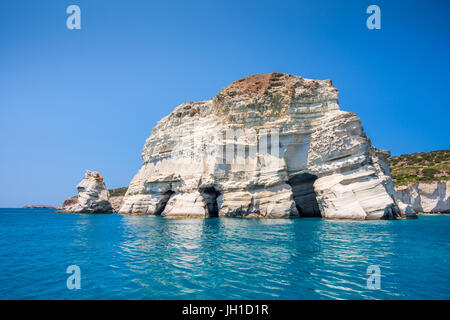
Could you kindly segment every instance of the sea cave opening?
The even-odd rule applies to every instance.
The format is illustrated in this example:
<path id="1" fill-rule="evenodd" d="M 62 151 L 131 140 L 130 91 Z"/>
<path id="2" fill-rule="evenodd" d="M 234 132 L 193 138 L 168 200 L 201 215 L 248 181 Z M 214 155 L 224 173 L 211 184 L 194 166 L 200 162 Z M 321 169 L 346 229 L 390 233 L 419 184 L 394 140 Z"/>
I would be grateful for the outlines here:
<path id="1" fill-rule="evenodd" d="M 200 192 L 204 199 L 207 207 L 208 215 L 210 217 L 218 217 L 219 213 L 218 202 L 217 204 L 217 199 L 220 195 L 220 192 L 218 191 L 213 187 L 207 187 L 201 189 Z"/>
<path id="2" fill-rule="evenodd" d="M 161 215 L 165 208 L 170 198 L 174 193 L 174 191 L 170 190 L 169 190 L 164 193 L 162 198 L 158 204 L 154 214 L 157 215 Z"/>
<path id="3" fill-rule="evenodd" d="M 314 183 L 317 178 L 318 177 L 312 174 L 304 173 L 302 174 L 296 175 L 290 178 L 287 183 L 291 186 L 293 193 L 295 204 L 301 218 L 302 217 L 322 217 L 318 204 L 317 199 L 317 195 L 314 189 Z"/>

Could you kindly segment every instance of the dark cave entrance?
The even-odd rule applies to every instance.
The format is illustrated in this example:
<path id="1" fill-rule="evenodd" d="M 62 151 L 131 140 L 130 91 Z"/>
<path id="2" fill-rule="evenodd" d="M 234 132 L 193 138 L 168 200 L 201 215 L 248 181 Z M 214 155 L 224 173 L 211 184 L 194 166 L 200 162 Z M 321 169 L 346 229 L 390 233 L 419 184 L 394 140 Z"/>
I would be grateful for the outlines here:
<path id="1" fill-rule="evenodd" d="M 298 210 L 300 217 L 322 217 L 318 204 L 317 199 L 317 195 L 314 190 L 313 184 L 317 178 L 317 176 L 307 173 L 297 175 L 290 178 L 287 183 L 292 187 L 292 189 L 297 210 Z"/>
<path id="2" fill-rule="evenodd" d="M 209 218 L 210 217 L 218 217 L 219 213 L 218 202 L 217 204 L 217 199 L 220 195 L 220 192 L 218 191 L 213 187 L 208 187 L 200 189 L 200 192 L 206 203 Z"/>
<path id="3" fill-rule="evenodd" d="M 158 204 L 157 206 L 154 214 L 157 215 L 161 215 L 165 208 L 170 198 L 174 193 L 174 191 L 170 190 L 169 190 L 164 193 L 162 198 Z"/>

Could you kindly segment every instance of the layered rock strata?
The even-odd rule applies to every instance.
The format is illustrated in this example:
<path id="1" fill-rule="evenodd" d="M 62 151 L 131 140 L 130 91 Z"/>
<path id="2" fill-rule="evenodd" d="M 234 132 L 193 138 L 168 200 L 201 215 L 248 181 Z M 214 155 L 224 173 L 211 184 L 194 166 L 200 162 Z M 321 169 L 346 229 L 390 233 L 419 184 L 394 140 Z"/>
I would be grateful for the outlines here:
<path id="1" fill-rule="evenodd" d="M 102 176 L 98 172 L 90 171 L 86 171 L 85 175 L 81 182 L 77 186 L 78 196 L 70 198 L 65 200 L 62 206 L 62 212 L 79 213 L 111 213 L 113 210 L 109 197 L 109 193 L 106 187 Z"/>
<path id="2" fill-rule="evenodd" d="M 423 182 L 416 183 L 406 186 L 397 186 L 395 190 L 398 201 L 408 204 L 411 208 L 418 212 L 425 213 L 450 213 L 450 180 L 445 182 L 433 182 L 421 183 Z"/>
<path id="3" fill-rule="evenodd" d="M 143 165 L 129 185 L 120 213 L 151 214 L 169 217 L 252 217 L 265 218 L 316 217 L 347 219 L 375 219 L 405 217 L 405 211 L 401 212 L 394 199 L 394 187 L 386 160 L 387 153 L 373 148 L 363 129 L 360 119 L 353 113 L 340 110 L 338 102 L 338 92 L 330 80 L 312 80 L 281 73 L 250 76 L 232 83 L 219 92 L 213 99 L 200 102 L 189 102 L 176 107 L 171 114 L 159 121 L 144 145 L 142 153 Z"/>

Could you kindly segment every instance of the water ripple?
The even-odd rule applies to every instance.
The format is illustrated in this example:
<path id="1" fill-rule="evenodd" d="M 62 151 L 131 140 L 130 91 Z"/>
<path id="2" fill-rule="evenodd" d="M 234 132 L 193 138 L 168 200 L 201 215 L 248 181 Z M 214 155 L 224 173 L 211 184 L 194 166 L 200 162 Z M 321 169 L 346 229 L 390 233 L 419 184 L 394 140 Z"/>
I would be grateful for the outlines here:
<path id="1" fill-rule="evenodd" d="M 450 299 L 449 251 L 450 237 L 450 216 L 421 217 L 417 220 L 401 221 L 329 221 L 317 219 L 267 220 L 219 219 L 185 219 L 177 220 L 146 216 L 97 215 L 78 215 L 56 214 L 46 211 L 0 209 L 0 298 L 7 299 L 200 299 Z M 66 267 L 72 264 L 79 265 L 82 271 L 82 289 L 74 291 L 66 289 Z M 376 290 L 367 289 L 368 265 L 378 265 L 381 271 L 381 288 Z"/>

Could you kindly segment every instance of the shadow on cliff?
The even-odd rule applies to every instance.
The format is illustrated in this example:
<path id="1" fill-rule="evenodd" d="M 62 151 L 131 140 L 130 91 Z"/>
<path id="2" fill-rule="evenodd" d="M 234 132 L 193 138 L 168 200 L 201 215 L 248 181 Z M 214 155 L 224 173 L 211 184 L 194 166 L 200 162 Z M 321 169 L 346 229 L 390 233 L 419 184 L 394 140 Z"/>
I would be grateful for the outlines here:
<path id="1" fill-rule="evenodd" d="M 318 204 L 317 199 L 317 195 L 314 189 L 314 183 L 318 176 L 306 173 L 296 175 L 290 178 L 287 183 L 291 186 L 293 192 L 295 204 L 301 218 L 302 217 L 322 217 Z"/>
<path id="2" fill-rule="evenodd" d="M 220 196 L 220 192 L 218 191 L 213 187 L 208 187 L 200 189 L 200 192 L 202 196 L 203 197 L 207 207 L 208 216 L 211 217 L 218 217 L 219 215 L 219 210 L 217 200 L 218 196 Z"/>

